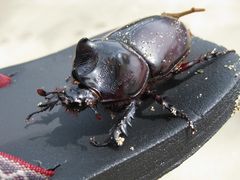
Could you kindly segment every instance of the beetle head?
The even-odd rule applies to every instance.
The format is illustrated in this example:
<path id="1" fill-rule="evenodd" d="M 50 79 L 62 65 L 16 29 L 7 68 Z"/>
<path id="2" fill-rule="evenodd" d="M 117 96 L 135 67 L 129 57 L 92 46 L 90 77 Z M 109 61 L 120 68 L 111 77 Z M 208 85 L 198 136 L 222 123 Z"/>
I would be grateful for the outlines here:
<path id="1" fill-rule="evenodd" d="M 81 88 L 76 84 L 72 84 L 62 89 L 56 89 L 55 91 L 47 92 L 46 91 L 42 89 L 38 89 L 37 92 L 39 95 L 45 97 L 45 102 L 41 102 L 38 104 L 39 110 L 28 115 L 27 120 L 28 121 L 29 121 L 31 117 L 35 114 L 45 111 L 49 110 L 50 111 L 57 105 L 61 105 L 65 107 L 67 112 L 68 111 L 76 113 L 77 113 L 83 110 L 88 107 L 92 108 L 94 111 L 94 106 L 96 105 L 98 98 L 97 94 L 94 91 L 87 88 Z"/>
<path id="2" fill-rule="evenodd" d="M 86 88 L 79 88 L 79 86 L 77 85 L 73 85 L 69 87 L 67 87 L 64 91 L 64 97 L 61 101 L 62 105 L 65 106 L 67 111 L 75 112 L 79 112 L 85 109 L 85 108 L 94 106 L 96 102 L 97 98 L 96 94 L 91 90 Z"/>

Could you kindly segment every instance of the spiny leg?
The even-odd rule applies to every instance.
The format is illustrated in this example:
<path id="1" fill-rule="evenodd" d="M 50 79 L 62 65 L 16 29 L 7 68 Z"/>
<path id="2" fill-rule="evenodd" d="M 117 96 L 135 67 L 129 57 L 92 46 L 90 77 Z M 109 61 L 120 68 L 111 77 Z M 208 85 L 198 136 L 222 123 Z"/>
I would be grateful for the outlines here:
<path id="1" fill-rule="evenodd" d="M 188 62 L 186 62 L 182 63 L 170 72 L 173 74 L 177 74 L 187 70 L 188 69 L 192 67 L 197 64 L 207 61 L 208 61 L 214 58 L 225 55 L 232 52 L 236 52 L 233 50 L 226 50 L 221 52 L 216 50 L 216 48 L 214 48 L 211 52 L 207 52 L 207 53 L 202 55 L 196 59 L 192 61 Z"/>
<path id="2" fill-rule="evenodd" d="M 166 101 L 159 95 L 153 92 L 151 92 L 149 93 L 154 100 L 168 110 L 175 116 L 185 119 L 188 124 L 188 126 L 191 130 L 191 131 L 193 135 L 196 131 L 194 127 L 194 124 L 193 123 L 188 117 L 185 113 L 177 109 L 177 108 L 170 104 Z"/>
<path id="3" fill-rule="evenodd" d="M 134 120 L 134 116 L 136 108 L 136 102 L 134 101 L 132 101 L 127 107 L 122 117 L 119 122 L 112 127 L 109 132 L 109 137 L 102 143 L 99 142 L 95 140 L 95 137 L 90 138 L 90 143 L 94 145 L 94 146 L 101 147 L 107 146 L 111 144 L 114 144 L 118 146 L 122 146 L 125 140 L 125 136 L 126 138 L 128 134 L 127 132 L 127 128 L 128 126 L 132 127 L 131 122 L 133 118 Z"/>
<path id="4" fill-rule="evenodd" d="M 159 81 L 180 73 L 185 71 L 197 64 L 204 62 L 209 61 L 220 56 L 222 56 L 232 52 L 235 53 L 235 50 L 229 50 L 221 51 L 221 52 L 216 50 L 216 48 L 213 49 L 213 50 L 202 55 L 196 59 L 192 61 L 186 62 L 182 62 L 166 74 L 164 75 L 155 76 L 155 77 L 149 80 L 150 87 L 151 86 L 155 84 Z"/>
<path id="5" fill-rule="evenodd" d="M 205 11 L 205 9 L 201 8 L 193 8 L 195 7 L 192 8 L 189 10 L 177 13 L 165 13 L 165 12 L 160 15 L 165 16 L 167 16 L 172 17 L 178 19 L 181 17 L 192 13 Z"/>

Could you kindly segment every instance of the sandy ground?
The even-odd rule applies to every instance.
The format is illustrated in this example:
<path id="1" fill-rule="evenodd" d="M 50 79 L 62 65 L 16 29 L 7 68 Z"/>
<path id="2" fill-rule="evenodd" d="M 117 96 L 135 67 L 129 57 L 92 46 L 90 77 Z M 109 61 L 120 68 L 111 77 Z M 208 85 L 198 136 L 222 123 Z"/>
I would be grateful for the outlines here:
<path id="1" fill-rule="evenodd" d="M 175 0 L 144 0 L 135 1 L 123 0 L 119 1 L 103 0 L 83 0 L 79 1 L 75 0 L 54 0 L 50 1 L 44 0 L 0 0 L 0 68 L 32 60 L 58 51 L 76 43 L 80 38 L 85 36 L 89 37 L 113 28 L 118 27 L 134 20 L 147 16 L 158 14 L 162 12 L 176 12 L 194 7 L 203 7 L 208 10 L 204 13 L 199 13 L 187 16 L 181 19 L 191 30 L 195 35 L 222 45 L 240 52 L 240 38 L 239 33 L 240 27 L 240 23 L 239 19 L 240 15 L 240 4 L 239 0 L 203 0 L 199 1 L 187 0 L 183 0 L 179 1 Z M 240 133 L 239 129 L 240 125 L 240 113 L 238 113 L 202 148 L 180 166 L 163 177 L 163 180 L 191 179 L 196 180 L 208 179 L 217 180 L 237 179 L 240 175 L 239 171 L 240 165 L 240 146 L 239 142 L 240 138 Z"/>

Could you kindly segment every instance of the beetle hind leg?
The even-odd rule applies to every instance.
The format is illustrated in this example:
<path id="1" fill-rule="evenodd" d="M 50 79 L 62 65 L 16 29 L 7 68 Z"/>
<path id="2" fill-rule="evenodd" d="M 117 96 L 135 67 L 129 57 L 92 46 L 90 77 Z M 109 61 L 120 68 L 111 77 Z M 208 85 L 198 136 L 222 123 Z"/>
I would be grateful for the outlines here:
<path id="1" fill-rule="evenodd" d="M 165 13 L 165 12 L 160 15 L 165 16 L 172 17 L 178 19 L 181 17 L 192 13 L 205 11 L 205 9 L 201 8 L 193 8 L 195 7 L 192 8 L 189 10 L 177 13 Z"/>
<path id="2" fill-rule="evenodd" d="M 190 129 L 192 134 L 193 134 L 197 131 L 196 130 L 194 126 L 193 121 L 189 119 L 189 117 L 183 112 L 177 109 L 177 108 L 170 104 L 166 101 L 159 95 L 152 92 L 150 92 L 151 97 L 159 104 L 163 106 L 163 107 L 171 112 L 174 116 L 182 118 L 187 121 L 188 126 Z"/>
<path id="3" fill-rule="evenodd" d="M 133 118 L 134 120 L 134 116 L 136 108 L 135 101 L 132 101 L 127 107 L 122 118 L 121 118 L 119 122 L 112 127 L 109 132 L 109 136 L 103 143 L 96 141 L 94 137 L 90 139 L 90 143 L 94 145 L 94 146 L 101 147 L 107 146 L 112 144 L 118 146 L 122 146 L 124 142 L 126 137 L 128 136 L 127 129 L 128 126 L 132 127 L 131 122 Z"/>
<path id="4" fill-rule="evenodd" d="M 218 58 L 217 57 L 225 55 L 232 52 L 235 52 L 235 50 L 231 50 L 217 51 L 215 47 L 212 51 L 208 52 L 207 53 L 202 55 L 196 59 L 192 61 L 186 62 L 181 63 L 181 64 L 174 69 L 173 70 L 171 73 L 173 74 L 177 74 L 187 70 L 197 64 L 208 61 L 214 58 Z"/>

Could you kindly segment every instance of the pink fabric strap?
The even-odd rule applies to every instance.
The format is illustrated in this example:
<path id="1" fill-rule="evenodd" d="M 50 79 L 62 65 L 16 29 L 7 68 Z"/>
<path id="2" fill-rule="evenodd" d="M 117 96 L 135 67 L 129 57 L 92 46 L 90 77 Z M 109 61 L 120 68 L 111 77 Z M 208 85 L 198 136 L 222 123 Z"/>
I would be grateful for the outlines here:
<path id="1" fill-rule="evenodd" d="M 54 175 L 55 171 L 53 170 L 48 170 L 38 166 L 34 165 L 31 164 L 19 158 L 9 154 L 2 152 L 0 152 L 0 179 L 8 180 L 17 179 L 37 179 L 41 180 L 44 179 L 44 180 L 48 179 L 52 176 Z"/>

